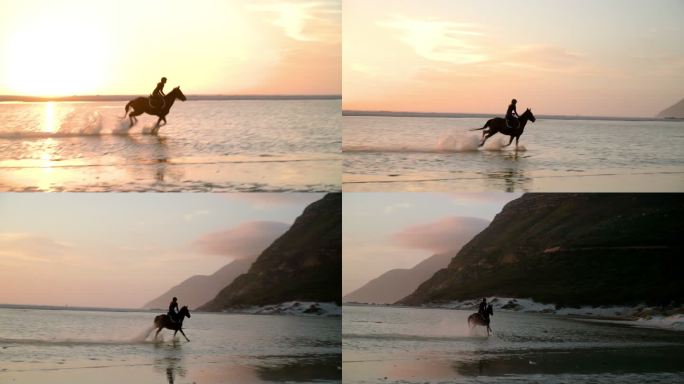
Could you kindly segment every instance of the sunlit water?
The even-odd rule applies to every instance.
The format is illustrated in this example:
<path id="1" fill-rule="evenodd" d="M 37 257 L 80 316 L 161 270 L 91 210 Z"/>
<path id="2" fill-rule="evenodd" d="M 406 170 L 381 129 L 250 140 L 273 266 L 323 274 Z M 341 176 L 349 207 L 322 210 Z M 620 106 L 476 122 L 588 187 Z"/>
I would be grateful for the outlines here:
<path id="1" fill-rule="evenodd" d="M 303 378 L 307 381 L 338 382 L 340 377 L 340 336 L 341 326 L 339 318 L 317 318 L 288 316 L 242 315 L 195 313 L 184 322 L 184 330 L 191 342 L 187 342 L 179 335 L 174 340 L 172 331 L 164 330 L 156 342 L 153 333 L 145 338 L 156 314 L 148 312 L 133 312 L 15 309 L 0 308 L 0 382 L 18 377 L 22 383 L 38 375 L 57 383 L 67 375 L 75 376 L 79 381 L 90 382 L 93 374 L 106 375 L 108 371 L 118 372 L 120 382 L 203 382 L 260 382 L 296 380 Z M 207 371 L 221 374 L 212 380 Z M 134 372 L 136 377 L 126 377 L 125 372 Z"/>
<path id="2" fill-rule="evenodd" d="M 0 103 L 0 190 L 137 191 L 322 191 L 340 190 L 340 100 L 258 100 L 190 101 L 176 102 L 167 118 L 168 124 L 160 128 L 158 135 L 149 134 L 158 119 L 144 114 L 132 128 L 127 119 L 123 120 L 125 101 L 71 103 Z"/>
<path id="3" fill-rule="evenodd" d="M 345 306 L 343 310 L 343 382 L 348 383 L 445 383 L 449 382 L 484 383 L 566 383 L 581 382 L 604 383 L 667 383 L 684 381 L 684 333 L 655 329 L 638 328 L 606 322 L 579 320 L 559 316 L 496 311 L 492 319 L 493 336 L 487 337 L 483 326 L 471 331 L 467 325 L 467 318 L 472 312 L 456 310 Z"/>
<path id="4" fill-rule="evenodd" d="M 370 190 L 552 191 L 684 191 L 684 121 L 555 120 L 538 118 L 535 123 L 528 123 L 520 140 L 519 150 L 515 151 L 515 141 L 509 148 L 502 148 L 510 137 L 498 134 L 489 139 L 483 148 L 477 148 L 482 131 L 471 132 L 467 129 L 482 127 L 487 119 L 482 117 L 464 118 L 425 118 L 347 116 L 343 117 L 343 190 Z"/>

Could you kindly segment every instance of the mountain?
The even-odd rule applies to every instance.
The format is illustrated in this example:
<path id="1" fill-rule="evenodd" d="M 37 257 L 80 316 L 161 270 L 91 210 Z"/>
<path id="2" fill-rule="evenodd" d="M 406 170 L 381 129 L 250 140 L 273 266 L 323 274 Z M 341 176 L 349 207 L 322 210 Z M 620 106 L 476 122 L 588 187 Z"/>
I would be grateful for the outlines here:
<path id="1" fill-rule="evenodd" d="M 211 275 L 196 275 L 189 278 L 177 285 L 173 287 L 163 294 L 145 304 L 143 308 L 167 309 L 172 297 L 178 297 L 181 305 L 186 305 L 191 309 L 197 308 L 214 298 L 219 291 L 241 274 L 247 272 L 251 264 L 255 258 L 249 258 L 245 259 L 238 259 L 226 265 Z"/>
<path id="2" fill-rule="evenodd" d="M 238 277 L 234 281 L 219 292 L 215 298 L 199 309 L 210 311 L 219 311 L 224 309 L 275 304 L 293 300 L 331 302 L 341 303 L 341 283 L 342 197 L 341 193 L 332 193 L 309 205 L 295 221 L 291 228 L 264 250 L 251 266 L 248 272 Z"/>
<path id="3" fill-rule="evenodd" d="M 421 283 L 429 278 L 437 271 L 447 266 L 455 252 L 451 253 L 435 254 L 424 260 L 412 268 L 408 269 L 393 269 L 386 272 L 345 296 L 344 295 L 343 301 L 348 302 L 383 304 L 390 304 L 395 302 L 406 296 L 415 290 Z"/>
<path id="4" fill-rule="evenodd" d="M 684 214 L 684 196 L 680 194 L 590 194 L 543 193 L 525 195 L 508 203 L 487 228 L 462 248 L 447 267 L 436 273 L 399 303 L 410 305 L 417 305 L 492 296 L 531 298 L 538 302 L 559 304 L 565 306 L 592 305 L 623 305 L 643 303 L 657 305 L 682 302 L 684 298 L 684 280 L 680 277 L 684 266 L 684 251 L 681 241 L 681 225 Z"/>
<path id="5" fill-rule="evenodd" d="M 682 100 L 660 112 L 656 117 L 661 118 L 684 118 L 684 98 Z"/>
<path id="6" fill-rule="evenodd" d="M 448 237 L 449 241 L 448 246 L 453 248 L 454 250 L 433 255 L 409 269 L 393 269 L 370 281 L 360 288 L 350 293 L 344 297 L 344 301 L 365 303 L 388 304 L 394 303 L 414 291 L 422 282 L 426 280 L 439 270 L 446 267 L 459 249 L 490 224 L 487 220 L 469 217 L 454 217 L 438 221 L 438 224 Z M 401 231 L 397 236 L 405 240 L 417 237 L 425 237 L 424 231 L 412 232 L 418 226 Z M 430 244 L 434 247 L 439 244 Z"/>

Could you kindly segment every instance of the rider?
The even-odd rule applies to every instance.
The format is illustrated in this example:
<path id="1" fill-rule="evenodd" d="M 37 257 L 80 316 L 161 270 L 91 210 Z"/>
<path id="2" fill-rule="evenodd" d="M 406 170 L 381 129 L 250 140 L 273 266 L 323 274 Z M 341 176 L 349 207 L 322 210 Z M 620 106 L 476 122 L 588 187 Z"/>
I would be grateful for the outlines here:
<path id="1" fill-rule="evenodd" d="M 172 321 L 176 322 L 177 315 L 179 310 L 178 309 L 177 297 L 174 297 L 169 305 L 168 313 L 167 314 Z"/>
<path id="2" fill-rule="evenodd" d="M 165 84 L 167 80 L 166 77 L 162 77 L 160 82 L 158 83 L 151 96 L 150 98 L 152 106 L 158 106 L 161 108 L 163 108 L 165 102 L 164 99 L 165 93 L 164 95 L 163 89 Z"/>
<path id="3" fill-rule="evenodd" d="M 516 99 L 512 99 L 511 103 L 508 107 L 506 114 L 506 121 L 508 126 L 512 128 L 513 127 L 517 127 L 519 124 L 518 119 L 519 117 L 516 108 L 517 101 Z"/>
<path id="4" fill-rule="evenodd" d="M 483 298 L 479 305 L 478 312 L 481 316 L 485 317 L 485 315 L 487 311 L 487 303 L 486 298 Z"/>

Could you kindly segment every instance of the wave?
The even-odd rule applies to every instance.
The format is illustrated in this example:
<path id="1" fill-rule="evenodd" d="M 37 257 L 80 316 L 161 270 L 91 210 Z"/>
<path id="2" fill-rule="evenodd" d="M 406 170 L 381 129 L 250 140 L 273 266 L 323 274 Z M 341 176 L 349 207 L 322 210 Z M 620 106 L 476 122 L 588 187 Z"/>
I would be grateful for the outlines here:
<path id="1" fill-rule="evenodd" d="M 153 341 L 147 341 L 147 339 L 155 328 L 155 326 L 153 325 L 146 328 L 137 335 L 129 339 L 111 339 L 89 338 L 85 339 L 81 338 L 65 338 L 43 339 L 28 339 L 0 338 L 0 344 L 42 345 L 65 346 L 92 345 L 124 345 L 147 344 L 155 342 Z"/>
<path id="2" fill-rule="evenodd" d="M 500 151 L 504 149 L 505 139 L 499 136 L 490 138 L 483 147 L 478 147 L 481 139 L 480 135 L 460 132 L 452 132 L 441 137 L 436 140 L 435 144 L 413 145 L 347 145 L 342 147 L 342 152 L 355 153 L 373 152 L 386 153 L 450 153 L 477 152 L 481 149 L 487 151 Z M 516 150 L 523 151 L 527 149 L 523 146 L 519 146 Z"/>

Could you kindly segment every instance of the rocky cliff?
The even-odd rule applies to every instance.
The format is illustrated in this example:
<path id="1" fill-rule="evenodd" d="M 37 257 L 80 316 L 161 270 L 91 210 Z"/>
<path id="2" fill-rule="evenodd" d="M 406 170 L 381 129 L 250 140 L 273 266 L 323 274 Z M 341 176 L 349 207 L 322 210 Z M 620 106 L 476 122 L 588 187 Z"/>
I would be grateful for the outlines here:
<path id="1" fill-rule="evenodd" d="M 527 194 L 507 204 L 486 229 L 476 236 L 458 252 L 447 268 L 440 270 L 399 303 L 411 305 L 469 299 L 487 296 L 522 297 L 531 298 L 536 301 L 571 306 L 645 303 L 659 305 L 684 301 L 684 280 L 680 277 L 684 266 L 681 223 L 684 216 L 684 196 L 680 194 L 545 194 Z"/>
<path id="2" fill-rule="evenodd" d="M 226 309 L 273 304 L 297 300 L 308 301 L 341 302 L 341 283 L 342 197 L 340 193 L 332 193 L 309 205 L 297 219 L 289 230 L 265 249 L 251 266 L 248 272 L 238 277 L 234 281 L 219 292 L 215 298 L 199 309 L 210 311 L 218 311 Z"/>

